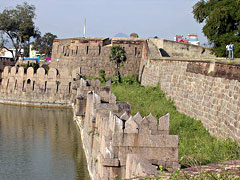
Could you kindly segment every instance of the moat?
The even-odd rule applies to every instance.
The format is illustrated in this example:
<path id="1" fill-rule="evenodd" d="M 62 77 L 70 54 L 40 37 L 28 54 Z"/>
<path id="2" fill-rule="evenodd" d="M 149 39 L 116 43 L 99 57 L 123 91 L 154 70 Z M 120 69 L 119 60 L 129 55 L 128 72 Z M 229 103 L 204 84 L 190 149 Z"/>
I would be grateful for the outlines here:
<path id="1" fill-rule="evenodd" d="M 50 109 L 14 106 L 0 105 L 0 179 L 4 179 L 13 180 L 17 179 L 32 180 L 50 180 L 54 179 L 61 180 L 89 180 L 87 169 L 87 166 L 83 150 L 82 149 L 81 138 L 77 128 L 72 120 L 72 110 L 66 109 Z"/>

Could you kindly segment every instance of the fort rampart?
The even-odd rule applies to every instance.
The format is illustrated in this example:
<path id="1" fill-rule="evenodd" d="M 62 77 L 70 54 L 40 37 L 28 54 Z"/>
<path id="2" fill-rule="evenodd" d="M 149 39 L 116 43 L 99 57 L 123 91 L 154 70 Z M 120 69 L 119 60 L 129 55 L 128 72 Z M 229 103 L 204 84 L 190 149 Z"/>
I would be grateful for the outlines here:
<path id="1" fill-rule="evenodd" d="M 209 131 L 211 135 L 224 138 L 230 137 L 240 143 L 240 72 L 239 74 L 240 67 L 239 65 L 216 63 L 218 62 L 190 61 L 168 60 L 149 60 L 147 61 L 142 61 L 140 73 L 139 77 L 142 85 L 146 86 L 148 85 L 155 86 L 160 82 L 161 89 L 165 91 L 167 97 L 173 99 L 178 110 L 179 111 L 202 122 L 205 128 Z"/>
<path id="2" fill-rule="evenodd" d="M 116 65 L 112 62 L 110 62 L 109 58 L 112 46 L 116 45 L 120 45 L 125 49 L 126 55 L 126 60 L 123 64 L 120 69 L 120 73 L 125 76 L 128 75 L 137 75 L 139 70 L 140 63 L 142 59 L 155 58 L 170 57 L 193 58 L 211 58 L 215 56 L 211 54 L 210 49 L 198 46 L 187 44 L 179 43 L 162 39 L 151 39 L 129 38 L 114 38 L 110 40 L 109 38 L 72 38 L 68 39 L 59 39 L 55 40 L 53 44 L 52 57 L 52 61 L 50 65 L 52 67 L 60 70 L 66 68 L 71 72 L 77 68 L 79 72 L 85 76 L 90 77 L 94 77 L 99 76 L 99 70 L 105 70 L 107 77 L 113 77 L 115 74 L 115 69 Z"/>
<path id="3" fill-rule="evenodd" d="M 115 75 L 115 64 L 109 60 L 110 51 L 113 45 L 121 45 L 126 50 L 127 59 L 124 65 L 121 69 L 121 73 L 127 75 L 137 74 L 139 67 L 141 59 L 145 57 L 147 52 L 145 44 L 146 44 L 145 40 L 141 39 L 137 39 L 133 40 L 128 38 L 124 39 L 119 39 L 115 38 L 110 41 L 108 38 L 72 38 L 74 39 L 69 39 L 55 40 L 53 45 L 52 56 L 52 61 L 50 66 L 59 69 L 67 68 L 70 72 L 78 67 L 80 73 L 88 77 L 95 77 L 99 75 L 99 70 L 103 69 L 106 73 L 106 76 L 111 77 Z"/>
<path id="4" fill-rule="evenodd" d="M 171 171 L 178 168 L 178 136 L 169 135 L 169 113 L 158 120 L 151 115 L 142 118 L 139 113 L 135 115 L 130 114 L 130 105 L 124 102 L 117 102 L 115 97 L 111 92 L 109 81 L 106 87 L 101 87 L 99 81 L 91 80 L 86 81 L 80 78 L 81 76 L 94 77 L 98 76 L 101 69 L 105 70 L 106 76 L 111 77 L 115 74 L 115 64 L 109 61 L 110 50 L 113 45 L 120 45 L 125 48 L 127 59 L 120 71 L 124 76 L 134 74 L 138 75 L 140 83 L 145 86 L 155 86 L 159 83 L 169 99 L 173 99 L 178 110 L 202 122 L 211 135 L 224 138 L 229 137 L 240 142 L 240 66 L 207 61 L 197 61 L 192 59 L 201 59 L 214 57 L 207 48 L 158 39 L 118 38 L 109 39 L 105 38 L 72 38 L 54 41 L 50 69 L 46 70 L 42 67 L 35 70 L 31 66 L 27 69 L 23 67 L 5 67 L 2 74 L 0 103 L 23 104 L 45 106 L 69 106 L 74 105 L 75 120 L 80 128 L 87 159 L 89 172 L 93 179 L 103 180 L 108 178 L 112 178 L 116 175 L 120 178 L 131 178 L 133 174 L 143 175 L 157 173 L 151 164 L 160 165 Z M 191 59 L 193 60 L 174 60 L 175 58 Z"/>
<path id="5" fill-rule="evenodd" d="M 39 68 L 35 71 L 33 67 L 26 68 L 22 67 L 12 67 L 6 66 L 4 69 L 2 76 L 0 102 L 14 104 L 27 104 L 47 106 L 71 106 L 72 87 L 73 85 L 71 76 L 69 77 L 67 70 L 59 72 L 55 69 L 51 68 L 47 71 L 43 68 Z"/>
<path id="6" fill-rule="evenodd" d="M 38 105 L 49 104 L 66 105 L 70 106 L 76 94 L 77 85 L 76 80 L 78 76 L 97 77 L 101 69 L 105 70 L 107 78 L 115 75 L 115 64 L 109 61 L 109 57 L 112 46 L 117 45 L 123 46 L 126 52 L 126 61 L 120 69 L 122 75 L 127 75 L 138 74 L 141 85 L 156 85 L 159 81 L 162 89 L 166 92 L 167 96 L 173 99 L 178 110 L 202 122 L 212 135 L 219 137 L 230 137 L 237 141 L 240 141 L 239 106 L 240 95 L 239 94 L 239 66 L 231 64 L 212 63 L 207 61 L 197 61 L 193 59 L 205 59 L 214 57 L 208 48 L 161 39 L 120 38 L 68 38 L 54 41 L 52 53 L 52 60 L 48 73 L 45 69 L 39 68 L 35 73 L 33 68 L 24 69 L 23 67 L 6 67 L 2 75 L 1 90 L 1 102 L 25 104 L 32 104 L 37 103 Z M 173 60 L 181 58 L 186 60 Z"/>
<path id="7" fill-rule="evenodd" d="M 81 78 L 80 86 L 75 107 L 75 119 L 81 131 L 81 136 L 87 159 L 89 171 L 92 179 L 103 180 L 114 179 L 114 177 L 119 177 L 116 179 L 131 178 L 135 176 L 153 175 L 157 173 L 156 166 L 161 166 L 170 171 L 176 170 L 179 166 L 178 161 L 178 136 L 173 135 L 169 135 L 169 114 L 167 114 L 158 120 L 150 114 L 146 117 L 143 117 L 138 113 L 132 117 L 130 113 L 131 109 L 129 104 L 124 102 L 117 102 L 115 96 L 111 93 L 110 86 L 101 87 L 99 81 L 86 81 Z"/>

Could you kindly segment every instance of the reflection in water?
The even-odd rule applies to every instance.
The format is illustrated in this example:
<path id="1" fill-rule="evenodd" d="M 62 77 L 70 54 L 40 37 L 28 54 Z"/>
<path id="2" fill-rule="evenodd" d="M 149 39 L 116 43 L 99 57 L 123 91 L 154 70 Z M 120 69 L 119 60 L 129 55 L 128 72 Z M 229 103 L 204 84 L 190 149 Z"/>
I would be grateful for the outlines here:
<path id="1" fill-rule="evenodd" d="M 83 150 L 82 149 L 80 135 L 72 119 L 72 110 L 50 109 L 12 106 L 0 105 L 0 180 L 15 180 L 19 179 L 28 180 L 89 180 L 88 176 L 86 162 Z"/>

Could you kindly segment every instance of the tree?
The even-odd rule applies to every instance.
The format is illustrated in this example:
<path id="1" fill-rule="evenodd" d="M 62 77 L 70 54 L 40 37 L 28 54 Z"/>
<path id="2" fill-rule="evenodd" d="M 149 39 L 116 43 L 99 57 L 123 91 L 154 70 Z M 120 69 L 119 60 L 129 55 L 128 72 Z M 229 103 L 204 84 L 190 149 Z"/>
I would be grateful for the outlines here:
<path id="1" fill-rule="evenodd" d="M 32 37 L 36 37 L 39 33 L 38 29 L 36 28 L 34 23 L 33 20 L 35 17 L 35 6 L 31 5 L 28 5 L 25 1 L 22 5 L 18 5 L 13 9 L 4 9 L 2 13 L 0 13 L 0 31 L 2 35 L 0 40 L 0 44 L 1 48 L 3 48 L 11 52 L 14 59 L 15 60 L 17 60 L 21 54 L 21 50 L 24 45 L 25 44 L 29 44 L 31 36 Z M 14 48 L 16 53 L 15 53 L 7 47 L 6 46 L 6 42 L 10 42 Z"/>
<path id="2" fill-rule="evenodd" d="M 53 40 L 57 38 L 57 36 L 50 33 L 44 33 L 46 34 L 42 37 L 38 37 L 33 44 L 33 49 L 37 50 L 41 54 L 45 54 L 46 57 L 50 57 L 51 55 L 52 50 Z"/>
<path id="3" fill-rule="evenodd" d="M 232 41 L 235 45 L 236 50 L 234 55 L 240 57 L 239 49 L 240 41 L 240 0 L 200 0 L 195 4 L 193 8 L 193 12 L 195 20 L 199 23 L 205 23 L 203 28 L 203 32 L 208 39 L 210 44 L 213 45 L 213 50 L 217 56 L 225 56 L 225 48 L 228 43 Z"/>
<path id="4" fill-rule="evenodd" d="M 116 74 L 118 78 L 118 82 L 122 82 L 121 81 L 120 66 L 122 62 L 123 63 L 126 59 L 126 53 L 124 49 L 124 48 L 119 45 L 116 45 L 112 47 L 111 50 L 109 58 L 111 62 L 112 60 L 116 65 Z"/>

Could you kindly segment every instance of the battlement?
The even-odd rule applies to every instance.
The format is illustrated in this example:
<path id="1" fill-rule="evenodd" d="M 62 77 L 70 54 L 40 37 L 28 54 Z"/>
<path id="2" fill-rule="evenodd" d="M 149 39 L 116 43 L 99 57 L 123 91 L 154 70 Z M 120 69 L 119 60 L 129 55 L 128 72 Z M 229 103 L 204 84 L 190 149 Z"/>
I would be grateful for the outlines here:
<path id="1" fill-rule="evenodd" d="M 1 93 L 1 99 L 10 103 L 11 101 L 16 103 L 16 101 L 21 104 L 27 102 L 31 104 L 34 103 L 38 104 L 42 103 L 47 104 L 47 103 L 52 104 L 62 104 L 69 105 L 71 100 L 72 92 L 72 80 L 67 70 L 62 70 L 60 73 L 56 68 L 51 68 L 47 71 L 43 68 L 39 68 L 35 71 L 33 67 L 26 68 L 22 67 L 14 67 L 6 66 L 2 74 L 2 80 L 0 89 Z"/>
<path id="2" fill-rule="evenodd" d="M 117 132 L 127 134 L 147 134 L 152 135 L 169 134 L 169 119 L 170 115 L 168 114 L 167 113 L 164 117 L 163 115 L 158 121 L 151 113 L 147 116 L 143 118 L 138 112 L 137 114 L 133 116 L 129 116 L 127 112 L 125 112 L 119 117 L 110 113 L 110 121 L 114 123 L 110 125 L 111 129 L 113 132 Z"/>
<path id="3" fill-rule="evenodd" d="M 71 92 L 71 78 L 68 78 L 68 74 L 67 70 L 63 71 L 62 70 L 60 75 L 58 71 L 58 70 L 54 68 L 50 68 L 47 72 L 44 68 L 38 68 L 35 72 L 33 67 L 26 68 L 22 67 L 11 67 L 7 66 L 6 68 L 5 66 L 2 76 L 2 81 L 1 92 L 5 92 L 22 91 L 30 92 L 34 91 L 44 93 L 44 92 L 61 93 L 66 92 L 66 90 L 70 90 L 68 92 L 69 95 Z"/>
<path id="4" fill-rule="evenodd" d="M 136 115 L 130 116 L 131 109 L 129 104 L 125 102 L 117 102 L 115 97 L 112 93 L 109 85 L 103 87 L 99 86 L 99 82 L 95 80 L 85 80 L 81 79 L 79 93 L 75 109 L 79 110 L 77 123 L 81 128 L 84 147 L 87 154 L 87 158 L 89 166 L 90 172 L 95 175 L 94 179 L 103 180 L 110 178 L 110 179 L 117 175 L 121 178 L 131 177 L 135 174 L 143 175 L 141 171 L 133 171 L 127 173 L 125 169 L 131 169 L 133 161 L 131 160 L 126 160 L 136 154 L 135 159 L 141 155 L 141 159 L 144 160 L 146 167 L 153 166 L 151 164 L 160 165 L 170 171 L 176 170 L 179 166 L 178 161 L 178 136 L 173 135 L 169 135 L 169 121 L 170 115 L 166 114 L 157 120 L 151 113 L 147 116 L 143 118 L 138 112 Z M 89 90 L 86 95 L 82 94 Z M 103 101 L 104 98 L 107 101 Z"/>

